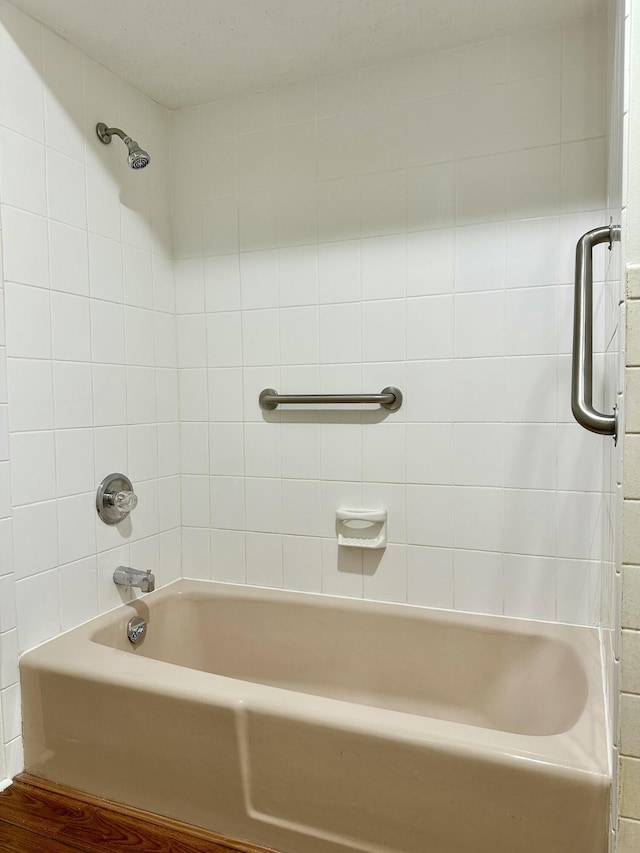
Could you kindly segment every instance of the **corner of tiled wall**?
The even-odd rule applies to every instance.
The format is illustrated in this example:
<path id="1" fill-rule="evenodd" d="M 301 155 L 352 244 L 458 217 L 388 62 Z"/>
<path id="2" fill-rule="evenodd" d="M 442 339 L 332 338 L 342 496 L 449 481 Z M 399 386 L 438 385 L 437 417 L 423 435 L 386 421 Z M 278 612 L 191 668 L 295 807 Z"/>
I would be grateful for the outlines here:
<path id="1" fill-rule="evenodd" d="M 620 814 L 618 848 L 619 853 L 635 853 L 640 847 L 640 265 L 628 265 L 627 270 L 627 338 L 625 380 L 626 388 L 626 423 L 624 441 L 624 511 L 622 559 L 623 564 L 621 678 L 620 745 Z"/>

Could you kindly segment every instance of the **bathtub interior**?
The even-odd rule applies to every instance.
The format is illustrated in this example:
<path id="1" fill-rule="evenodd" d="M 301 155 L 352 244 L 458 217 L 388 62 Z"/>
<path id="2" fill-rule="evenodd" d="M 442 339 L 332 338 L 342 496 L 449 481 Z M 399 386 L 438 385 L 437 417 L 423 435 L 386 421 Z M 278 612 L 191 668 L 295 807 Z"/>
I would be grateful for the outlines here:
<path id="1" fill-rule="evenodd" d="M 240 587 L 217 585 L 218 595 L 209 596 L 195 590 L 179 592 L 180 582 L 175 596 L 162 597 L 150 606 L 146 599 L 135 602 L 123 617 L 93 632 L 91 641 L 132 654 L 244 681 L 386 709 L 508 732 L 532 735 L 557 735 L 573 726 L 584 710 L 588 691 L 587 679 L 574 649 L 564 638 L 544 636 L 519 620 L 458 618 L 428 608 L 346 601 L 306 594 L 252 592 Z M 148 621 L 144 641 L 134 646 L 127 639 L 125 625 L 133 610 Z M 581 638 L 588 629 L 575 629 Z M 595 632 L 590 632 L 594 647 L 597 643 Z"/>

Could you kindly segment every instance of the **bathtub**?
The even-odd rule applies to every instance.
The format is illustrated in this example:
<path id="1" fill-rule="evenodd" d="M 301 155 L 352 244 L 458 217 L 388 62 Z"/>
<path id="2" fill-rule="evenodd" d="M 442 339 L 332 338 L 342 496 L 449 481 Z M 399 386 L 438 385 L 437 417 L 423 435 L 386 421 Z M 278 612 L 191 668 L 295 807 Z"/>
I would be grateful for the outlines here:
<path id="1" fill-rule="evenodd" d="M 39 777 L 287 853 L 336 853 L 341 850 L 386 853 L 601 853 L 606 850 L 610 778 L 598 632 L 594 629 L 200 581 L 181 580 L 73 630 L 25 654 L 21 660 L 26 771 Z M 126 637 L 126 624 L 136 613 L 149 621 L 146 638 L 135 648 Z"/>

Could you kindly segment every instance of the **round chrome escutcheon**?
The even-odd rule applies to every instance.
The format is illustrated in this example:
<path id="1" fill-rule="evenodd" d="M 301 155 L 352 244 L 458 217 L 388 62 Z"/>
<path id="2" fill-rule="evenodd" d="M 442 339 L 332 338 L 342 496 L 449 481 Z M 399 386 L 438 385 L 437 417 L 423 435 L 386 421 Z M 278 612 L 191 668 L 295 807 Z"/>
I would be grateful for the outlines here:
<path id="1" fill-rule="evenodd" d="M 130 619 L 127 625 L 127 635 L 130 642 L 134 645 L 142 641 L 146 633 L 147 627 L 147 622 L 141 616 L 135 616 Z"/>

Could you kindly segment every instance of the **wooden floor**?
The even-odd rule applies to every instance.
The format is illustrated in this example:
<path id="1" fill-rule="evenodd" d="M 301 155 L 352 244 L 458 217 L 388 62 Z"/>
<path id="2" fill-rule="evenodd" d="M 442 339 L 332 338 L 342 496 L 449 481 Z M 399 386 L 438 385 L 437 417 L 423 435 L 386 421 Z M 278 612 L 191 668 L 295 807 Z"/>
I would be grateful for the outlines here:
<path id="1" fill-rule="evenodd" d="M 229 839 L 173 821 L 96 798 L 24 775 L 16 778 L 13 785 L 0 794 L 0 852 L 5 853 L 115 853 L 232 853 L 267 853 L 266 849 Z"/>

